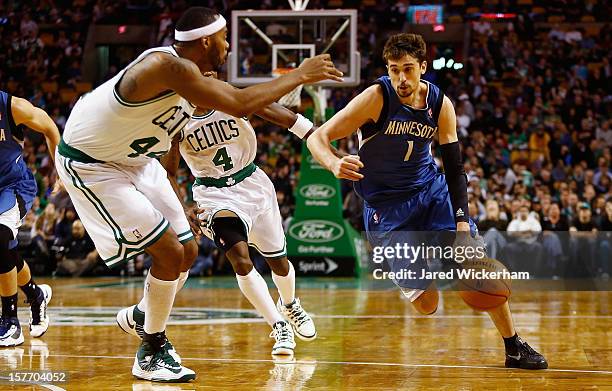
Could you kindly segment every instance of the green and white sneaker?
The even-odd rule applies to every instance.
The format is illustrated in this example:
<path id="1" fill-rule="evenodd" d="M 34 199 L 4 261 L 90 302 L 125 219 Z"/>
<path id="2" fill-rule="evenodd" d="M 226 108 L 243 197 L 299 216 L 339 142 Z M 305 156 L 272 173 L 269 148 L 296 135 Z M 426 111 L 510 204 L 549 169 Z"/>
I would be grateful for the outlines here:
<path id="1" fill-rule="evenodd" d="M 302 340 L 307 341 L 314 340 L 317 336 L 316 329 L 313 320 L 303 308 L 300 303 L 299 298 L 295 298 L 292 303 L 287 304 L 283 304 L 279 297 L 277 304 L 277 309 L 285 319 L 290 323 L 298 337 Z"/>
<path id="2" fill-rule="evenodd" d="M 136 355 L 133 366 L 132 371 L 133 376 L 140 379 L 156 382 L 175 382 L 180 383 L 194 380 L 196 376 L 194 371 L 183 366 L 175 360 L 173 356 L 169 353 L 169 346 L 172 346 L 166 341 L 160 350 L 155 351 L 149 343 L 143 340 Z"/>
<path id="3" fill-rule="evenodd" d="M 145 313 L 138 309 L 137 304 L 129 307 L 124 308 L 117 313 L 116 320 L 118 325 L 124 332 L 139 338 L 142 339 L 144 335 L 144 329 Z M 169 345 L 168 350 L 169 352 L 180 365 L 182 362 L 181 358 L 176 351 L 170 341 L 165 342 Z"/>
<path id="4" fill-rule="evenodd" d="M 137 308 L 137 304 L 129 307 L 124 308 L 117 313 L 116 320 L 118 325 L 124 332 L 142 339 L 144 335 L 144 327 L 145 313 L 141 311 Z"/>

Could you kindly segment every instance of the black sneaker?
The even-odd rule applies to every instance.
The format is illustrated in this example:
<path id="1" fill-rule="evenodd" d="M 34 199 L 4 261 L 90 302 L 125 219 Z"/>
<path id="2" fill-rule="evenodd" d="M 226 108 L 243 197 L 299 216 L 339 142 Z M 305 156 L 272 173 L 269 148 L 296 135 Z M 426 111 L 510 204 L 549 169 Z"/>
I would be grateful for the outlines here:
<path id="1" fill-rule="evenodd" d="M 511 355 L 506 352 L 505 367 L 509 368 L 532 369 L 548 369 L 548 364 L 544 356 L 537 352 L 519 337 L 516 340 L 517 344 L 517 351 L 515 355 Z"/>

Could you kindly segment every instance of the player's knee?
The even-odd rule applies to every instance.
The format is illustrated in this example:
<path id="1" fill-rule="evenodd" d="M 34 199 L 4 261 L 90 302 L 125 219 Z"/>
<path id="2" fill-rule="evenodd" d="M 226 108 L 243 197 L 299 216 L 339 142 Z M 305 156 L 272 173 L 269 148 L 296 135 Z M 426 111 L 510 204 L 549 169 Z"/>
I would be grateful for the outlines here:
<path id="1" fill-rule="evenodd" d="M 245 242 L 239 242 L 227 250 L 226 254 L 231 263 L 234 270 L 238 275 L 246 275 L 252 270 L 253 266 L 249 253 L 248 246 Z"/>
<path id="2" fill-rule="evenodd" d="M 11 271 L 16 265 L 16 254 L 14 249 L 9 249 L 10 245 L 13 240 L 13 234 L 10 228 L 4 225 L 0 224 L 0 274 L 4 274 Z"/>
<path id="3" fill-rule="evenodd" d="M 249 273 L 250 273 L 253 268 L 253 264 L 247 253 L 247 257 L 235 257 L 232 259 L 230 259 L 231 262 L 234 270 L 236 274 L 243 276 L 248 274 Z"/>
<path id="4" fill-rule="evenodd" d="M 148 249 L 153 258 L 153 263 L 157 271 L 164 273 L 165 278 L 172 278 L 175 274 L 177 277 L 183 262 L 184 252 L 184 247 L 178 240 L 176 237 L 167 236 L 162 239 L 149 248 Z"/>
<path id="5" fill-rule="evenodd" d="M 14 239 L 12 230 L 8 227 L 6 225 L 0 224 L 0 248 L 3 249 L 5 248 L 8 249 L 10 244 L 13 240 Z"/>
<path id="6" fill-rule="evenodd" d="M 274 258 L 266 258 L 266 261 L 274 274 L 281 276 L 286 276 L 289 272 L 289 262 L 286 256 Z"/>

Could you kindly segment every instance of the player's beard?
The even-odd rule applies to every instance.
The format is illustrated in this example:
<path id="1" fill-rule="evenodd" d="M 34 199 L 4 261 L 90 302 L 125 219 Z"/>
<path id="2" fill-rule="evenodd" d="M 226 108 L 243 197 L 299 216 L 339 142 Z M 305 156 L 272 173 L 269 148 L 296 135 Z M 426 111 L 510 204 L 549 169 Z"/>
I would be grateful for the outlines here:
<path id="1" fill-rule="evenodd" d="M 399 97 L 404 98 L 412 96 L 413 90 L 408 87 L 404 89 L 402 89 L 398 86 L 396 90 Z"/>
<path id="2" fill-rule="evenodd" d="M 218 72 L 225 63 L 227 59 L 228 55 L 228 52 L 226 51 L 224 56 L 221 55 L 221 50 L 219 50 L 219 48 L 215 46 L 216 47 L 212 47 L 209 56 L 210 62 L 213 66 L 213 70 Z"/>

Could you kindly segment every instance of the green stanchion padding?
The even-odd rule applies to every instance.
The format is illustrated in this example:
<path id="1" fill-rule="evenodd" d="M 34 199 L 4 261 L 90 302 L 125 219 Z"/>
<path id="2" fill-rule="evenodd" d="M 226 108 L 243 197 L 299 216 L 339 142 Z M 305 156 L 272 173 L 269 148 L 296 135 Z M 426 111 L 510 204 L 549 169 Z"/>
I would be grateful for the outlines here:
<path id="1" fill-rule="evenodd" d="M 354 230 L 342 215 L 342 200 L 339 180 L 315 161 L 304 143 L 302 147 L 302 160 L 300 172 L 300 179 L 296 193 L 296 210 L 287 235 L 287 246 L 288 256 L 292 261 L 298 274 L 307 275 L 353 276 L 359 275 L 359 268 L 364 246 L 360 233 Z"/>

